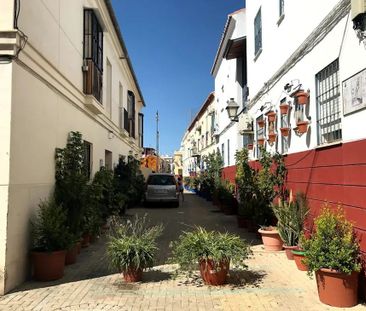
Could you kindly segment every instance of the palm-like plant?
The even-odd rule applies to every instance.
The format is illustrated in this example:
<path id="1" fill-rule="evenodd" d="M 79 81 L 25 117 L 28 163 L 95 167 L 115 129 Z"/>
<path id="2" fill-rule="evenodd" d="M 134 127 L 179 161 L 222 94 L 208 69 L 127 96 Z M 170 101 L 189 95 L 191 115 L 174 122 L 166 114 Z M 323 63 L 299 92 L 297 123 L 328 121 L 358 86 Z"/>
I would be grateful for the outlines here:
<path id="1" fill-rule="evenodd" d="M 297 246 L 301 233 L 303 229 L 304 222 L 309 212 L 308 203 L 305 194 L 299 192 L 293 200 L 292 196 L 292 192 L 288 201 L 283 200 L 279 200 L 278 204 L 272 206 L 275 215 L 278 220 L 277 228 L 282 239 L 286 246 Z"/>

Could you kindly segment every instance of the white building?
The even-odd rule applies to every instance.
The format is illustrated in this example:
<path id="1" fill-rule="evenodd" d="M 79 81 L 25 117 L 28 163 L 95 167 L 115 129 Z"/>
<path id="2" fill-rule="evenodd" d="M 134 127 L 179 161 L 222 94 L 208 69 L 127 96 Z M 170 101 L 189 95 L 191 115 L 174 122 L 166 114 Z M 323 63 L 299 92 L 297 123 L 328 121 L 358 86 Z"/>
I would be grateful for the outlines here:
<path id="1" fill-rule="evenodd" d="M 216 151 L 217 135 L 216 127 L 217 123 L 216 122 L 218 113 L 215 107 L 215 96 L 213 92 L 208 95 L 208 96 L 186 131 L 182 140 L 181 147 L 183 167 L 183 176 L 195 175 L 205 168 L 204 157 L 213 152 Z"/>
<path id="2" fill-rule="evenodd" d="M 30 236 L 29 220 L 40 200 L 49 196 L 52 192 L 54 184 L 54 156 L 56 147 L 64 147 L 70 131 L 80 131 L 86 143 L 91 175 L 103 165 L 112 168 L 121 155 L 140 155 L 143 142 L 143 117 L 141 113 L 144 101 L 114 14 L 109 0 L 79 0 L 67 1 L 61 0 L 27 1 L 1 0 L 0 5 L 1 18 L 0 24 L 0 170 L 0 294 L 5 293 L 21 283 L 30 273 L 28 257 Z"/>
<path id="3" fill-rule="evenodd" d="M 218 138 L 217 147 L 223 157 L 224 163 L 224 174 L 231 166 L 235 165 L 235 154 L 238 149 L 242 148 L 244 144 L 251 143 L 246 138 L 245 142 L 240 132 L 241 123 L 230 120 L 227 113 L 226 108 L 230 100 L 236 101 L 240 111 L 245 107 L 247 96 L 247 77 L 246 54 L 246 10 L 242 9 L 229 15 L 224 30 L 211 72 L 215 80 L 215 107 L 218 116 L 217 123 Z"/>
<path id="4" fill-rule="evenodd" d="M 342 203 L 348 218 L 354 222 L 355 229 L 361 238 L 366 236 L 366 189 L 365 185 L 366 167 L 365 151 L 366 147 L 366 79 L 365 19 L 366 6 L 364 1 L 353 0 L 305 1 L 296 0 L 287 1 L 247 0 L 247 45 L 248 83 L 250 91 L 249 113 L 254 117 L 256 146 L 253 159 L 258 157 L 258 146 L 261 142 L 271 152 L 277 151 L 285 155 L 288 169 L 288 187 L 296 191 L 305 191 L 314 215 L 325 201 L 334 204 Z M 366 244 L 361 242 L 361 250 L 366 257 Z M 267 114 L 271 111 L 275 114 L 272 122 Z M 281 113 L 280 104 L 290 109 Z M 260 128 L 260 120 L 265 122 Z M 302 89 L 302 94 L 295 92 Z"/>

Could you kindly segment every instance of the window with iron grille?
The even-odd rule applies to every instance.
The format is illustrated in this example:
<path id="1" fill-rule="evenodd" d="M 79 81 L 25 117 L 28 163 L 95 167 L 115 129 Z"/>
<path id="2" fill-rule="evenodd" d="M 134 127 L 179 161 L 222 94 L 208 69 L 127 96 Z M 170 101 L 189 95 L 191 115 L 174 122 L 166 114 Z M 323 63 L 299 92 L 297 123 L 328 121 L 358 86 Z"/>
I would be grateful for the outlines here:
<path id="1" fill-rule="evenodd" d="M 260 8 L 254 20 L 254 28 L 255 46 L 255 55 L 257 55 L 260 51 L 262 48 L 262 29 L 261 12 L 261 8 Z"/>
<path id="2" fill-rule="evenodd" d="M 224 166 L 225 164 L 225 148 L 224 143 L 222 143 L 221 148 L 221 157 L 223 161 Z"/>
<path id="3" fill-rule="evenodd" d="M 279 16 L 282 17 L 280 16 L 284 15 L 284 0 L 279 0 Z"/>
<path id="4" fill-rule="evenodd" d="M 263 115 L 262 115 L 258 117 L 256 121 L 256 137 L 257 141 L 256 148 L 256 157 L 259 158 L 260 156 L 260 145 L 262 145 L 258 142 L 262 140 L 263 142 L 262 146 L 264 146 L 264 136 L 265 130 L 264 126 L 262 127 L 261 128 L 258 124 L 258 121 L 262 121 L 264 120 Z"/>
<path id="5" fill-rule="evenodd" d="M 100 102 L 102 102 L 103 73 L 103 31 L 93 10 L 87 8 L 84 12 L 84 37 L 83 46 L 84 68 L 83 66 L 84 74 L 83 78 L 84 80 L 84 94 L 92 94 Z"/>
<path id="6" fill-rule="evenodd" d="M 337 59 L 318 73 L 316 75 L 316 94 L 317 116 L 318 144 L 322 144 L 331 143 L 342 139 L 341 109 L 340 100 L 340 92 L 339 69 L 339 61 Z"/>
<path id="7" fill-rule="evenodd" d="M 128 117 L 129 129 L 129 133 L 131 137 L 135 138 L 135 97 L 134 93 L 130 91 L 128 91 Z"/>
<path id="8" fill-rule="evenodd" d="M 139 117 L 138 122 L 138 126 L 139 142 L 139 147 L 143 148 L 143 143 L 144 127 L 144 115 L 141 113 L 139 113 L 138 115 Z"/>
<path id="9" fill-rule="evenodd" d="M 129 133 L 130 132 L 129 128 L 130 130 L 129 123 L 128 112 L 124 107 L 123 110 L 123 115 L 124 123 L 123 121 L 124 125 L 124 129 Z"/>

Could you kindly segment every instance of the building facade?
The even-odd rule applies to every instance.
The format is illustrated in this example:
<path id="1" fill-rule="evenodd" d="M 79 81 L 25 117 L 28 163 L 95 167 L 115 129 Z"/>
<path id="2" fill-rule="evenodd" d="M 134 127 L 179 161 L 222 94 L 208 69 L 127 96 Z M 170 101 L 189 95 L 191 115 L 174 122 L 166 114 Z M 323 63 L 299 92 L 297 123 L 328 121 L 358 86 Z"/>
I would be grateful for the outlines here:
<path id="1" fill-rule="evenodd" d="M 249 141 L 245 141 L 239 127 L 244 125 L 247 115 L 242 115 L 239 122 L 230 120 L 226 111 L 226 107 L 230 101 L 234 101 L 238 105 L 240 110 L 245 108 L 248 93 L 247 84 L 246 45 L 246 10 L 242 9 L 229 15 L 225 26 L 211 72 L 214 79 L 215 89 L 215 107 L 218 117 L 216 122 L 217 142 L 217 150 L 221 153 L 224 164 L 224 175 L 235 163 L 235 154 L 237 150 L 242 148 Z"/>
<path id="2" fill-rule="evenodd" d="M 216 151 L 217 137 L 217 122 L 218 112 L 215 107 L 215 93 L 210 93 L 189 126 L 183 137 L 181 145 L 183 168 L 183 176 L 195 175 L 205 168 L 204 157 L 213 152 Z"/>
<path id="3" fill-rule="evenodd" d="M 285 155 L 288 172 L 288 187 L 296 191 L 304 191 L 310 203 L 312 217 L 316 215 L 325 201 L 334 204 L 342 204 L 348 218 L 352 221 L 361 240 L 361 249 L 365 257 L 366 251 L 366 183 L 366 158 L 363 151 L 366 150 L 366 125 L 363 121 L 366 117 L 366 51 L 363 42 L 363 26 L 358 23 L 358 14 L 349 0 L 316 1 L 283 1 L 247 0 L 247 47 L 248 83 L 250 90 L 249 113 L 254 119 L 255 142 L 251 159 L 256 160 L 259 155 L 259 145 L 263 145 L 269 152 L 279 152 Z M 361 20 L 365 17 L 365 12 L 361 12 Z M 355 32 L 353 26 L 362 28 Z"/>
<path id="4" fill-rule="evenodd" d="M 0 293 L 8 292 L 30 275 L 29 257 L 30 229 L 29 221 L 41 199 L 47 198 L 52 193 L 54 184 L 55 148 L 64 148 L 69 131 L 79 131 L 85 140 L 86 154 L 92 176 L 102 166 L 113 168 L 120 156 L 131 156 L 140 157 L 143 144 L 143 113 L 144 101 L 114 14 L 109 0 L 84 0 L 62 1 L 57 0 L 35 1 L 21 1 L 5 0 L 0 3 L 1 18 L 0 23 L 0 94 L 1 102 L 0 125 L 0 269 Z"/>

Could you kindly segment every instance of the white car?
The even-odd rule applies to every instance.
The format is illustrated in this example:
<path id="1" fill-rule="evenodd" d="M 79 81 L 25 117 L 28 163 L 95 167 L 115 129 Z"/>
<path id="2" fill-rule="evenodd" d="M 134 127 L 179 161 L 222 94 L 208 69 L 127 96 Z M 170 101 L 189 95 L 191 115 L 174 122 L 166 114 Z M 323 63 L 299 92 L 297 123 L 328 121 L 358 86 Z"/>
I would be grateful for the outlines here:
<path id="1" fill-rule="evenodd" d="M 177 183 L 174 175 L 170 174 L 162 173 L 153 173 L 148 176 L 146 184 L 145 199 L 145 204 L 157 202 L 163 202 L 170 203 L 176 207 L 179 207 L 179 203 L 177 189 Z"/>

